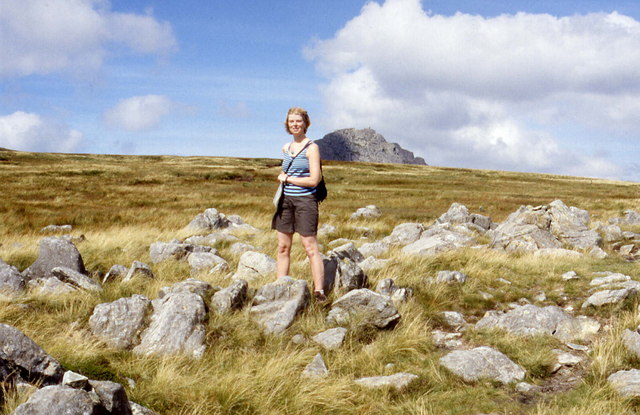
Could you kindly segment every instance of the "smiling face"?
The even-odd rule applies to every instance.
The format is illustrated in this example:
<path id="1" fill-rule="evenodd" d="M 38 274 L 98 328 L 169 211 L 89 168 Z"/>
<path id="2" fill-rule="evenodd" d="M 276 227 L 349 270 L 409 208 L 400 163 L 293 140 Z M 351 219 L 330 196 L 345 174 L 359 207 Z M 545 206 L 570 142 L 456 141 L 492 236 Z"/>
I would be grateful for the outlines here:
<path id="1" fill-rule="evenodd" d="M 302 116 L 298 114 L 289 114 L 287 118 L 287 128 L 290 134 L 295 135 L 302 134 L 306 132 L 306 125 L 304 120 Z"/>
<path id="2" fill-rule="evenodd" d="M 286 131 L 290 134 L 294 135 L 299 134 L 305 134 L 307 130 L 311 124 L 308 114 L 304 109 L 298 107 L 294 107 L 289 109 L 287 116 L 284 123 Z"/>

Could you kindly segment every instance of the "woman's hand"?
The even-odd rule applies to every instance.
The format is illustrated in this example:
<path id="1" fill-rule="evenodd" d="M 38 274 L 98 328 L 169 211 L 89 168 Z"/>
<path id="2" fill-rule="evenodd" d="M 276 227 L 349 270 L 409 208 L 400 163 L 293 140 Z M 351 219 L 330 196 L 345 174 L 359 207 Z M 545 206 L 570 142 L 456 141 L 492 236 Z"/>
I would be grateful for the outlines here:
<path id="1" fill-rule="evenodd" d="M 281 183 L 286 183 L 289 176 L 283 172 L 279 174 L 278 179 Z"/>

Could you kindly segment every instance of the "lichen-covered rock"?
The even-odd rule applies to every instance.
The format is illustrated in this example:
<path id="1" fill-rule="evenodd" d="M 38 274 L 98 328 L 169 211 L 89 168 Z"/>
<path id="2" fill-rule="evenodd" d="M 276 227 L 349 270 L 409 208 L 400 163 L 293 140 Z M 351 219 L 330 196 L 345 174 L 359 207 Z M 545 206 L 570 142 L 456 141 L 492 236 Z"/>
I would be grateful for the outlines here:
<path id="1" fill-rule="evenodd" d="M 610 304 L 614 304 L 622 302 L 630 296 L 635 295 L 639 290 L 635 288 L 621 288 L 623 289 L 605 290 L 596 292 L 589 297 L 582 305 L 583 309 L 593 306 L 598 307 Z"/>
<path id="2" fill-rule="evenodd" d="M 337 327 L 322 332 L 312 337 L 312 340 L 319 344 L 324 348 L 328 350 L 334 350 L 339 348 L 343 344 L 345 337 L 347 333 L 347 328 Z"/>
<path id="3" fill-rule="evenodd" d="M 357 316 L 359 323 L 364 325 L 368 325 L 382 329 L 393 327 L 401 318 L 400 314 L 394 305 L 390 297 L 385 295 L 379 294 L 367 289 L 357 289 L 350 292 L 333 302 L 331 309 L 327 317 L 327 322 L 331 324 L 344 325 L 353 317 Z"/>
<path id="4" fill-rule="evenodd" d="M 322 378 L 327 377 L 329 373 L 325 363 L 320 353 L 318 353 L 311 362 L 307 365 L 302 373 L 302 376 L 308 378 Z"/>
<path id="5" fill-rule="evenodd" d="M 24 278 L 17 268 L 8 264 L 1 260 L 0 261 L 0 294 L 11 295 L 21 294 L 26 288 L 26 283 Z"/>
<path id="6" fill-rule="evenodd" d="M 138 261 L 134 261 L 129 269 L 127 274 L 123 280 L 123 282 L 128 282 L 137 277 L 141 277 L 145 278 L 154 279 L 155 277 L 150 267 L 146 264 L 142 262 Z"/>
<path id="7" fill-rule="evenodd" d="M 203 300 L 207 299 L 212 295 L 214 288 L 207 282 L 191 278 L 175 283 L 171 286 L 161 288 L 158 293 L 158 297 L 159 299 L 174 293 L 193 293 L 199 295 Z"/>
<path id="8" fill-rule="evenodd" d="M 623 343 L 627 350 L 637 358 L 640 358 L 640 334 L 636 331 L 632 331 L 628 329 L 625 329 L 622 335 L 622 339 Z"/>
<path id="9" fill-rule="evenodd" d="M 468 350 L 459 350 L 453 351 L 440 359 L 440 363 L 452 372 L 461 377 L 466 381 L 474 381 L 483 378 L 491 379 L 506 384 L 524 379 L 526 371 L 502 353 L 489 347 L 483 346 Z"/>
<path id="10" fill-rule="evenodd" d="M 281 334 L 292 324 L 298 314 L 308 305 L 310 298 L 307 282 L 303 280 L 296 280 L 287 276 L 285 276 L 272 283 L 267 284 L 260 288 L 253 299 L 253 305 L 250 310 L 250 314 L 255 321 L 263 327 L 265 334 Z"/>
<path id="11" fill-rule="evenodd" d="M 73 243 L 57 237 L 46 237 L 40 241 L 38 258 L 33 264 L 23 271 L 22 275 L 27 280 L 46 278 L 52 277 L 52 270 L 56 267 L 66 267 L 83 274 L 87 273 L 80 253 Z"/>
<path id="12" fill-rule="evenodd" d="M 467 281 L 468 277 L 467 275 L 459 271 L 443 270 L 444 271 L 439 271 L 436 277 L 436 282 L 441 283 L 445 283 L 450 284 L 454 283 L 463 284 Z"/>
<path id="13" fill-rule="evenodd" d="M 34 392 L 29 398 L 27 402 L 18 406 L 11 415 L 40 415 L 44 414 L 77 415 L 96 415 L 99 413 L 93 400 L 87 391 L 76 389 L 63 385 L 57 385 L 53 386 L 47 386 Z"/>
<path id="14" fill-rule="evenodd" d="M 142 333 L 140 344 L 133 349 L 135 353 L 147 355 L 166 355 L 183 353 L 198 358 L 202 356 L 206 348 L 204 343 L 205 335 L 205 328 L 206 308 L 202 297 L 194 293 L 176 292 L 152 302 L 154 309 L 149 327 Z"/>
<path id="15" fill-rule="evenodd" d="M 191 268 L 191 274 L 196 275 L 204 272 L 209 273 L 225 272 L 229 270 L 229 265 L 227 261 L 221 257 L 211 252 L 194 252 L 189 255 L 187 260 Z"/>
<path id="16" fill-rule="evenodd" d="M 251 281 L 257 278 L 272 275 L 276 270 L 276 261 L 272 258 L 264 253 L 248 251 L 242 254 L 239 261 L 237 270 L 233 278 L 236 279 L 244 279 L 248 281 Z"/>
<path id="17" fill-rule="evenodd" d="M 120 264 L 116 264 L 112 266 L 104 277 L 102 282 L 104 284 L 109 281 L 114 281 L 117 279 L 121 279 L 125 278 L 129 270 L 126 266 Z"/>
<path id="18" fill-rule="evenodd" d="M 376 257 L 384 254 L 388 252 L 390 248 L 390 244 L 383 242 L 373 242 L 369 243 L 366 243 L 360 246 L 358 249 L 364 259 L 365 258 L 372 256 Z"/>
<path id="19" fill-rule="evenodd" d="M 151 301 L 143 295 L 133 295 L 132 297 L 122 298 L 112 302 L 99 304 L 95 307 L 92 315 L 89 320 L 89 325 L 92 333 L 110 346 L 119 349 L 127 349 L 139 344 L 139 336 L 145 325 L 146 317 L 150 310 Z"/>
<path id="20" fill-rule="evenodd" d="M 56 267 L 51 270 L 52 276 L 57 278 L 62 281 L 68 283 L 84 290 L 93 291 L 99 292 L 103 290 L 100 284 L 87 276 L 67 267 Z"/>
<path id="21" fill-rule="evenodd" d="M 628 370 L 621 370 L 610 375 L 607 380 L 611 387 L 624 397 L 636 397 L 640 396 L 640 370 L 636 369 L 632 369 Z"/>
<path id="22" fill-rule="evenodd" d="M 121 384 L 109 381 L 101 381 L 91 380 L 89 383 L 93 390 L 99 398 L 99 406 L 109 414 L 118 415 L 132 415 L 131 408 L 125 390 Z"/>
<path id="23" fill-rule="evenodd" d="M 374 205 L 369 205 L 365 207 L 357 209 L 350 217 L 351 219 L 368 218 L 375 218 L 379 217 L 383 214 L 378 207 Z"/>
<path id="24" fill-rule="evenodd" d="M 203 213 L 199 214 L 188 224 L 187 229 L 195 233 L 201 233 L 219 229 L 227 228 L 231 223 L 224 214 L 220 213 L 216 208 L 208 208 Z"/>
<path id="25" fill-rule="evenodd" d="M 150 245 L 150 256 L 152 263 L 156 264 L 169 259 L 182 260 L 192 253 L 196 253 L 211 252 L 213 248 L 206 246 L 195 245 L 187 243 L 183 243 L 177 240 L 166 242 L 155 242 Z"/>
<path id="26" fill-rule="evenodd" d="M 12 326 L 0 323 L 0 358 L 19 371 L 21 376 L 27 380 L 35 382 L 41 381 L 45 384 L 59 383 L 62 379 L 64 371 L 60 364 L 32 340 L 19 330 Z"/>
<path id="27" fill-rule="evenodd" d="M 340 259 L 344 259 L 347 258 L 356 263 L 358 263 L 364 260 L 364 256 L 355 246 L 354 242 L 349 242 L 336 248 L 329 252 L 329 256 L 334 256 Z"/>
<path id="28" fill-rule="evenodd" d="M 443 227 L 438 226 L 431 228 L 423 233 L 420 239 L 403 247 L 402 252 L 406 254 L 424 256 L 432 256 L 444 252 L 468 246 L 475 242 L 475 238 L 465 233 L 459 231 L 447 229 Z"/>
<path id="29" fill-rule="evenodd" d="M 482 319 L 476 323 L 476 329 L 491 328 L 500 328 L 515 334 L 523 335 L 552 334 L 554 333 L 559 323 L 565 320 L 571 320 L 573 317 L 569 315 L 559 307 L 555 306 L 540 307 L 530 304 L 522 306 L 518 306 L 506 313 L 501 313 L 494 311 L 488 311 Z"/>
<path id="30" fill-rule="evenodd" d="M 372 389 L 384 388 L 386 387 L 395 389 L 399 391 L 406 389 L 413 382 L 418 379 L 417 375 L 404 372 L 400 372 L 392 375 L 386 376 L 367 377 L 356 379 L 354 382 L 361 386 Z"/>
<path id="31" fill-rule="evenodd" d="M 382 239 L 382 243 L 387 243 L 393 245 L 399 245 L 404 246 L 410 244 L 419 240 L 421 236 L 425 229 L 421 223 L 403 223 L 395 227 L 390 235 Z"/>
<path id="32" fill-rule="evenodd" d="M 247 298 L 248 284 L 246 280 L 238 279 L 228 287 L 217 292 L 213 296 L 211 302 L 212 308 L 216 310 L 218 313 L 222 314 L 241 309 Z"/>
<path id="33" fill-rule="evenodd" d="M 554 336 L 565 343 L 576 341 L 580 341 L 589 342 L 593 340 L 600 329 L 601 325 L 597 320 L 584 316 L 579 316 L 575 318 L 563 320 L 559 322 L 555 329 Z"/>

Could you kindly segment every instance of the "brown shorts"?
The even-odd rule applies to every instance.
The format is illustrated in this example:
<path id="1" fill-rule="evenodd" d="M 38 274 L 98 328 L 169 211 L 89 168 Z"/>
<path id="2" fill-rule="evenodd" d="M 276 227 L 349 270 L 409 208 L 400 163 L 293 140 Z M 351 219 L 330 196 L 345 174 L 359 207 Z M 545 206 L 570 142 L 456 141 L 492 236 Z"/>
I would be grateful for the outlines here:
<path id="1" fill-rule="evenodd" d="M 272 221 L 272 229 L 285 233 L 292 233 L 296 232 L 303 236 L 314 236 L 317 234 L 318 222 L 318 203 L 314 195 L 302 196 L 285 196 L 282 204 L 276 212 Z"/>

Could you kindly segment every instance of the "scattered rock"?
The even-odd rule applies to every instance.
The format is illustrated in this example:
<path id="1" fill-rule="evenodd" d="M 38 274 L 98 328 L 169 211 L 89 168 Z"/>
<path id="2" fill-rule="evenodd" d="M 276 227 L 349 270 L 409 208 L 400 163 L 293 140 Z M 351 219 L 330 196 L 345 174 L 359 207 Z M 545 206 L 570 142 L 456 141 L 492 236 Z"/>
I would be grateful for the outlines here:
<path id="1" fill-rule="evenodd" d="M 211 302 L 213 309 L 222 314 L 241 309 L 245 302 L 247 297 L 248 285 L 247 281 L 240 279 L 238 279 L 228 287 L 217 292 L 213 296 Z"/>
<path id="2" fill-rule="evenodd" d="M 636 369 L 631 369 L 629 370 L 622 370 L 614 373 L 608 377 L 608 381 L 611 387 L 624 397 L 635 397 L 640 396 L 640 370 Z"/>
<path id="3" fill-rule="evenodd" d="M 203 354 L 206 347 L 204 343 L 205 335 L 205 329 L 206 307 L 201 296 L 193 293 L 181 292 L 175 292 L 153 302 L 154 311 L 151 317 L 151 325 L 142 333 L 140 344 L 132 350 L 136 353 L 146 355 L 164 355 L 180 353 L 185 353 L 191 355 L 195 358 L 200 358 Z"/>
<path id="4" fill-rule="evenodd" d="M 370 389 L 387 388 L 391 388 L 400 391 L 404 390 L 412 383 L 418 379 L 417 375 L 404 372 L 400 372 L 392 375 L 360 378 L 355 380 L 355 383 Z"/>
<path id="5" fill-rule="evenodd" d="M 461 342 L 462 333 L 449 333 L 439 330 L 433 330 L 431 334 L 432 334 L 432 339 L 435 345 L 439 347 L 451 349 L 460 348 L 463 344 L 462 340 Z"/>
<path id="6" fill-rule="evenodd" d="M 121 298 L 113 302 L 99 304 L 95 307 L 92 315 L 89 320 L 89 325 L 92 333 L 110 346 L 119 349 L 129 349 L 139 343 L 139 336 L 145 325 L 146 321 L 146 317 L 150 310 L 151 301 L 144 296 L 137 294 L 127 298 Z"/>
<path id="7" fill-rule="evenodd" d="M 401 316 L 389 297 L 372 291 L 367 289 L 357 289 L 350 292 L 333 302 L 331 309 L 327 317 L 327 322 L 330 324 L 342 325 L 347 323 L 352 316 L 357 316 L 359 324 L 370 325 L 381 329 L 393 327 L 399 320 Z"/>
<path id="8" fill-rule="evenodd" d="M 257 251 L 259 250 L 255 247 L 249 244 L 241 242 L 234 242 L 229 248 L 229 253 L 232 255 L 241 255 L 246 252 L 251 251 Z"/>
<path id="9" fill-rule="evenodd" d="M 322 378 L 327 377 L 329 373 L 325 363 L 320 353 L 318 353 L 311 362 L 307 365 L 301 375 L 306 378 Z"/>
<path id="10" fill-rule="evenodd" d="M 425 229 L 421 223 L 403 223 L 395 227 L 390 235 L 382 239 L 382 243 L 387 243 L 393 245 L 399 245 L 404 246 L 415 242 L 420 239 L 421 236 Z"/>
<path id="11" fill-rule="evenodd" d="M 158 298 L 160 299 L 168 295 L 175 293 L 193 293 L 199 296 L 204 300 L 209 298 L 215 289 L 209 283 L 192 278 L 187 279 L 174 284 L 168 287 L 162 287 L 158 293 Z"/>
<path id="12" fill-rule="evenodd" d="M 343 344 L 345 337 L 347 333 L 347 328 L 338 327 L 337 328 L 333 328 L 320 333 L 312 337 L 313 340 L 324 348 L 328 350 L 332 350 L 337 349 Z"/>
<path id="13" fill-rule="evenodd" d="M 569 271 L 563 274 L 562 274 L 561 278 L 565 281 L 575 280 L 580 278 L 575 271 Z"/>
<path id="14" fill-rule="evenodd" d="M 169 259 L 181 260 L 187 257 L 190 253 L 199 252 L 211 252 L 212 248 L 208 246 L 201 246 L 184 243 L 176 240 L 167 243 L 163 242 L 155 242 L 150 245 L 150 256 L 152 263 L 156 264 Z"/>
<path id="15" fill-rule="evenodd" d="M 368 258 L 358 264 L 358 265 L 365 273 L 382 269 L 387 267 L 391 261 L 390 259 L 378 259 L 370 255 Z"/>
<path id="16" fill-rule="evenodd" d="M 28 281 L 28 285 L 30 289 L 39 294 L 44 295 L 62 295 L 76 292 L 78 289 L 74 285 L 67 283 L 63 282 L 55 277 L 52 277 L 44 279 L 35 279 Z"/>
<path id="17" fill-rule="evenodd" d="M 26 288 L 26 283 L 24 278 L 16 267 L 6 264 L 4 261 L 0 260 L 0 294 L 11 295 L 16 295 L 22 293 Z"/>
<path id="18" fill-rule="evenodd" d="M 65 267 L 56 267 L 51 270 L 52 277 L 55 277 L 64 282 L 85 290 L 98 292 L 103 290 L 102 289 L 101 285 L 92 279 L 87 276 L 80 273 L 72 269 Z"/>
<path id="19" fill-rule="evenodd" d="M 66 233 L 71 232 L 73 228 L 72 225 L 48 225 L 41 229 L 40 232 L 45 233 Z"/>
<path id="20" fill-rule="evenodd" d="M 444 311 L 440 313 L 440 314 L 447 325 L 452 328 L 457 329 L 465 326 L 466 322 L 462 313 L 457 312 L 453 311 Z"/>
<path id="21" fill-rule="evenodd" d="M 356 263 L 363 261 L 365 259 L 363 255 L 355 246 L 354 242 L 349 242 L 336 248 L 329 252 L 329 256 L 333 256 L 338 258 L 343 259 L 347 258 Z"/>
<path id="22" fill-rule="evenodd" d="M 476 323 L 476 329 L 494 328 L 500 328 L 515 334 L 522 335 L 553 334 L 560 322 L 574 318 L 567 314 L 560 307 L 554 306 L 540 307 L 529 304 L 522 306 L 517 306 L 512 310 L 506 313 L 500 313 L 496 311 L 488 311 L 481 320 Z"/>
<path id="23" fill-rule="evenodd" d="M 26 280 L 39 279 L 44 279 L 52 277 L 52 270 L 56 267 L 64 267 L 69 268 L 82 274 L 87 274 L 82 257 L 74 244 L 58 237 L 45 237 L 40 242 L 38 259 L 30 266 L 24 270 L 22 274 Z"/>
<path id="24" fill-rule="evenodd" d="M 221 272 L 225 272 L 229 270 L 229 266 L 228 262 L 219 256 L 211 252 L 203 252 L 199 253 L 191 253 L 188 257 L 188 262 L 191 267 L 191 275 L 197 275 L 204 272 L 211 274 Z"/>
<path id="25" fill-rule="evenodd" d="M 188 224 L 187 229 L 194 233 L 201 233 L 208 232 L 219 229 L 227 228 L 231 223 L 224 214 L 220 213 L 216 208 L 208 208 L 203 213 L 199 214 Z"/>
<path id="26" fill-rule="evenodd" d="M 369 242 L 371 243 L 366 243 L 362 245 L 358 249 L 362 256 L 364 258 L 372 256 L 377 257 L 377 256 L 386 254 L 389 250 L 391 246 L 387 243 L 381 242 Z"/>
<path id="27" fill-rule="evenodd" d="M 199 235 L 188 237 L 190 238 L 185 239 L 185 243 L 193 244 L 198 245 L 204 245 L 215 246 L 222 243 L 228 242 L 231 243 L 236 242 L 240 239 L 233 235 L 227 233 L 221 232 L 216 232 L 203 236 Z"/>
<path id="28" fill-rule="evenodd" d="M 94 415 L 98 413 L 96 406 L 89 393 L 83 390 L 75 389 L 65 385 L 55 385 L 53 386 L 47 386 L 38 390 L 30 396 L 27 402 L 18 406 L 12 414 L 13 415 L 61 414 L 84 415 Z"/>
<path id="29" fill-rule="evenodd" d="M 10 366 L 19 371 L 20 375 L 25 379 L 31 382 L 43 382 L 43 384 L 51 384 L 60 383 L 63 377 L 64 371 L 58 362 L 50 356 L 39 346 L 36 343 L 15 327 L 0 323 L 0 361 L 4 361 Z"/>
<path id="30" fill-rule="evenodd" d="M 526 371 L 502 353 L 489 347 L 483 346 L 468 350 L 459 350 L 453 351 L 440 359 L 440 363 L 455 374 L 462 377 L 466 381 L 474 381 L 482 378 L 486 378 L 498 381 L 505 384 L 524 379 Z"/>
<path id="31" fill-rule="evenodd" d="M 357 209 L 351 216 L 350 219 L 356 219 L 365 218 L 367 219 L 381 217 L 382 213 L 378 207 L 374 205 L 369 205 L 365 207 Z"/>
<path id="32" fill-rule="evenodd" d="M 623 301 L 630 296 L 637 294 L 637 289 L 633 288 L 622 288 L 624 289 L 610 290 L 605 290 L 599 291 L 591 295 L 582 305 L 583 309 L 593 306 L 597 307 L 610 304 L 614 304 L 619 303 Z"/>
<path id="33" fill-rule="evenodd" d="M 580 341 L 589 342 L 593 340 L 600 329 L 601 325 L 597 320 L 584 316 L 579 316 L 575 318 L 562 320 L 557 325 L 555 331 L 554 336 L 563 342 L 568 343 L 572 341 Z"/>
<path id="34" fill-rule="evenodd" d="M 124 279 L 129 271 L 128 267 L 118 264 L 112 266 L 103 279 L 103 284 L 107 283 L 106 282 L 118 279 Z"/>
<path id="35" fill-rule="evenodd" d="M 388 278 L 379 281 L 376 287 L 376 292 L 390 297 L 394 303 L 400 303 L 405 302 L 411 297 L 413 293 L 411 288 L 405 288 L 397 287 L 393 279 Z"/>
<path id="36" fill-rule="evenodd" d="M 152 279 L 156 278 L 155 277 L 152 271 L 148 265 L 142 262 L 138 261 L 134 261 L 128 271 L 127 274 L 123 280 L 125 283 L 130 281 L 136 277 L 142 277 Z"/>
<path id="37" fill-rule="evenodd" d="M 442 270 L 444 271 L 439 271 L 436 278 L 436 282 L 441 283 L 445 283 L 449 284 L 454 283 L 463 284 L 468 280 L 468 276 L 462 272 L 456 271 Z"/>
<path id="38" fill-rule="evenodd" d="M 303 280 L 296 280 L 290 277 L 285 276 L 272 283 L 265 285 L 259 289 L 253 300 L 253 306 L 250 310 L 250 314 L 257 323 L 262 326 L 266 334 L 280 334 L 286 330 L 293 322 L 296 316 L 308 305 L 310 298 L 307 282 Z"/>
<path id="39" fill-rule="evenodd" d="M 67 386 L 77 389 L 84 389 L 88 384 L 89 380 L 86 376 L 76 373 L 72 371 L 66 371 L 63 376 L 62 383 Z"/>
<path id="40" fill-rule="evenodd" d="M 432 227 L 427 231 L 423 232 L 420 239 L 403 247 L 402 252 L 406 254 L 425 256 L 432 256 L 444 252 L 468 246 L 475 242 L 475 238 L 461 231 L 455 230 L 450 230 L 441 225 Z"/>
<path id="41" fill-rule="evenodd" d="M 237 270 L 233 277 L 235 279 L 243 279 L 250 281 L 260 277 L 270 276 L 272 274 L 276 272 L 276 261 L 269 256 L 263 253 L 249 251 L 242 254 L 240 258 Z"/>
<path id="42" fill-rule="evenodd" d="M 622 335 L 622 339 L 623 343 L 627 350 L 637 358 L 640 358 L 640 334 L 636 331 L 632 331 L 628 329 L 625 329 Z"/>

